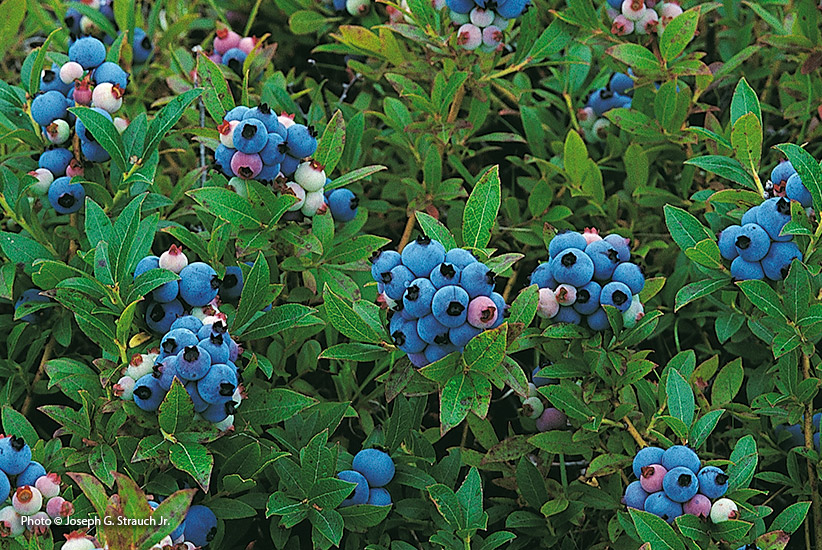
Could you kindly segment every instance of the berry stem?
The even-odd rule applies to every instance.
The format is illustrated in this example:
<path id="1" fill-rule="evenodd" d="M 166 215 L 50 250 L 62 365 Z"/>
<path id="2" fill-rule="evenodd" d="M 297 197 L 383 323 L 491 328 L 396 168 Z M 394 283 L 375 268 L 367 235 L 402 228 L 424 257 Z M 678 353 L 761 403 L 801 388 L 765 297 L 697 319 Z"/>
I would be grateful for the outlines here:
<path id="1" fill-rule="evenodd" d="M 812 502 L 812 511 L 814 528 L 815 548 L 822 548 L 822 509 L 820 506 L 820 498 L 818 490 L 818 474 L 816 466 L 813 460 L 807 457 L 807 464 Z M 810 453 L 814 450 L 813 434 L 813 416 L 814 412 L 812 400 L 805 404 L 804 423 L 804 447 Z M 808 355 L 804 353 L 802 355 L 802 371 L 804 380 L 811 378 L 810 367 L 810 359 Z"/>
<path id="2" fill-rule="evenodd" d="M 409 241 L 412 232 L 415 224 L 416 218 L 415 213 L 411 213 L 409 216 L 397 249 L 400 253 Z"/>
<path id="3" fill-rule="evenodd" d="M 42 378 L 45 371 L 45 366 L 50 359 L 53 352 L 56 341 L 53 332 L 44 349 L 38 369 L 32 382 L 28 388 L 26 397 L 20 411 L 25 417 L 29 414 L 32 404 L 34 387 Z"/>
<path id="4" fill-rule="evenodd" d="M 626 414 L 623 419 L 627 427 L 629 433 L 640 447 L 641 448 L 648 446 L 647 442 L 643 438 Z"/>

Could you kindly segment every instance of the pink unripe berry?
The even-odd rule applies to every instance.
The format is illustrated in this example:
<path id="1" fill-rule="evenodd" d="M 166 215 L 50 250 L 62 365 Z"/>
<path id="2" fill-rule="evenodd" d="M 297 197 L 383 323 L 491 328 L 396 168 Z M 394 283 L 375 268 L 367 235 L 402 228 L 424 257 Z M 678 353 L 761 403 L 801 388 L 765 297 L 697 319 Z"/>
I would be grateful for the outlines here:
<path id="1" fill-rule="evenodd" d="M 39 511 L 28 518 L 26 525 L 26 527 L 30 533 L 41 536 L 46 534 L 49 530 L 51 520 L 45 512 Z"/>
<path id="2" fill-rule="evenodd" d="M 489 26 L 493 23 L 495 16 L 495 12 L 492 10 L 487 10 L 476 7 L 471 10 L 469 16 L 470 22 L 474 25 L 481 28 Z"/>
<path id="3" fill-rule="evenodd" d="M 24 533 L 25 529 L 22 523 L 22 516 L 16 512 L 12 506 L 7 506 L 4 508 L 0 509 L 0 538 L 7 537 L 16 537 Z"/>
<path id="4" fill-rule="evenodd" d="M 565 413 L 553 407 L 547 407 L 536 421 L 536 427 L 539 432 L 543 432 L 562 429 L 566 427 L 567 418 Z"/>
<path id="5" fill-rule="evenodd" d="M 220 431 L 220 432 L 224 432 L 229 430 L 233 428 L 234 422 L 234 415 L 228 415 L 225 419 L 218 423 L 214 424 L 214 427 Z"/>
<path id="6" fill-rule="evenodd" d="M 294 115 L 282 112 L 278 117 L 279 123 L 283 125 L 286 129 L 295 124 L 294 119 Z"/>
<path id="7" fill-rule="evenodd" d="M 147 374 L 152 372 L 156 356 L 152 358 L 148 355 L 144 354 L 134 354 L 126 370 L 126 375 L 127 375 L 136 380 Z"/>
<path id="8" fill-rule="evenodd" d="M 237 47 L 242 51 L 247 54 L 251 52 L 255 46 L 257 42 L 256 37 L 243 37 L 239 42 Z"/>
<path id="9" fill-rule="evenodd" d="M 84 15 L 80 18 L 80 26 L 81 34 L 87 35 L 95 34 L 98 28 L 92 19 Z"/>
<path id="10" fill-rule="evenodd" d="M 36 487 L 29 486 L 17 487 L 12 499 L 12 505 L 17 512 L 22 515 L 29 516 L 39 511 L 42 506 L 43 500 L 42 495 Z"/>
<path id="11" fill-rule="evenodd" d="M 179 274 L 188 264 L 188 259 L 182 250 L 182 248 L 172 244 L 169 250 L 162 253 L 159 259 L 159 267 Z"/>
<path id="12" fill-rule="evenodd" d="M 84 72 L 83 66 L 76 62 L 70 61 L 61 66 L 59 73 L 59 77 L 64 84 L 72 84 L 74 81 L 82 79 Z"/>
<path id="13" fill-rule="evenodd" d="M 306 195 L 304 188 L 295 182 L 288 182 L 286 185 L 292 194 L 298 198 L 298 202 L 291 206 L 287 211 L 295 212 L 301 209 L 305 201 Z"/>
<path id="14" fill-rule="evenodd" d="M 587 244 L 597 241 L 602 240 L 602 237 L 598 233 L 597 228 L 585 228 L 583 235 L 585 239 Z"/>
<path id="15" fill-rule="evenodd" d="M 62 547 L 62 550 L 93 550 L 97 547 L 92 539 L 80 531 L 76 531 L 65 535 L 67 540 Z"/>
<path id="16" fill-rule="evenodd" d="M 613 21 L 611 30 L 612 34 L 619 36 L 623 36 L 628 35 L 634 32 L 635 26 L 634 21 L 627 18 L 623 15 L 618 15 Z"/>
<path id="17" fill-rule="evenodd" d="M 491 298 L 484 296 L 479 296 L 470 301 L 467 313 L 467 322 L 473 327 L 481 329 L 486 329 L 491 327 L 496 322 L 498 315 L 497 307 Z"/>
<path id="18" fill-rule="evenodd" d="M 727 498 L 721 498 L 714 502 L 711 508 L 710 517 L 713 523 L 721 523 L 733 519 L 738 519 L 739 515 L 737 504 Z"/>
<path id="19" fill-rule="evenodd" d="M 683 504 L 683 509 L 684 513 L 694 515 L 703 519 L 707 519 L 710 515 L 711 509 L 711 501 L 705 496 L 701 494 L 697 494 L 688 501 Z"/>
<path id="20" fill-rule="evenodd" d="M 221 28 L 216 31 L 216 36 L 214 40 L 214 48 L 216 54 L 223 55 L 230 49 L 238 47 L 242 37 L 237 33 L 227 28 Z"/>
<path id="21" fill-rule="evenodd" d="M 490 47 L 497 47 L 501 45 L 504 37 L 502 30 L 492 24 L 483 29 L 482 34 L 483 44 Z"/>
<path id="22" fill-rule="evenodd" d="M 663 487 L 663 479 L 667 471 L 664 467 L 658 464 L 653 464 L 642 468 L 641 471 L 640 482 L 642 487 L 646 492 L 651 493 L 661 491 Z"/>
<path id="23" fill-rule="evenodd" d="M 576 288 L 567 284 L 561 284 L 554 290 L 557 301 L 557 303 L 562 306 L 570 306 L 574 304 L 576 300 L 577 294 Z"/>
<path id="24" fill-rule="evenodd" d="M 321 191 L 314 191 L 306 193 L 303 205 L 301 209 L 302 214 L 308 217 L 311 217 L 318 213 L 325 205 L 325 200 L 323 192 Z"/>
<path id="25" fill-rule="evenodd" d="M 231 163 L 231 169 L 235 175 L 243 179 L 252 179 L 258 175 L 262 169 L 263 163 L 259 154 L 248 154 L 238 151 L 232 156 Z"/>
<path id="26" fill-rule="evenodd" d="M 69 139 L 71 131 L 68 122 L 62 119 L 56 119 L 46 127 L 46 136 L 49 141 L 54 144 L 60 144 L 64 143 Z"/>
<path id="27" fill-rule="evenodd" d="M 84 175 L 84 166 L 81 162 L 74 158 L 72 158 L 66 170 L 66 175 L 70 177 L 79 176 Z"/>
<path id="28" fill-rule="evenodd" d="M 100 108 L 110 113 L 114 113 L 120 109 L 122 105 L 124 92 L 123 88 L 116 84 L 112 84 L 108 82 L 104 82 L 95 86 L 92 95 L 92 104 L 96 107 Z"/>
<path id="29" fill-rule="evenodd" d="M 64 517 L 68 517 L 74 513 L 74 505 L 60 496 L 50 498 L 46 505 L 46 512 L 51 518 Z"/>
<path id="30" fill-rule="evenodd" d="M 133 392 L 136 382 L 134 379 L 129 376 L 122 376 L 119 380 L 113 387 L 114 395 L 119 397 L 124 400 L 133 400 Z"/>
<path id="31" fill-rule="evenodd" d="M 87 75 L 83 80 L 76 84 L 73 97 L 74 100 L 77 105 L 88 106 L 92 103 L 92 92 L 88 77 Z"/>
<path id="32" fill-rule="evenodd" d="M 320 191 L 324 186 L 327 178 L 324 170 L 324 166 L 314 160 L 310 160 L 299 165 L 294 174 L 293 179 L 299 184 L 308 192 Z"/>
<path id="33" fill-rule="evenodd" d="M 36 178 L 37 182 L 33 186 L 36 191 L 41 194 L 46 193 L 54 178 L 53 174 L 47 169 L 43 168 L 39 168 L 28 173 L 30 175 Z"/>
<path id="34" fill-rule="evenodd" d="M 580 125 L 584 128 L 588 128 L 592 127 L 597 117 L 595 111 L 590 107 L 587 107 L 578 109 L 577 114 L 577 119 Z"/>
<path id="35" fill-rule="evenodd" d="M 222 57 L 219 53 L 213 53 L 209 55 L 208 54 L 208 58 L 216 64 L 218 65 L 222 64 Z"/>
<path id="36" fill-rule="evenodd" d="M 234 148 L 234 143 L 233 136 L 235 127 L 239 124 L 240 121 L 225 121 L 224 119 L 223 123 L 218 126 L 219 138 L 222 145 L 229 148 Z"/>
<path id="37" fill-rule="evenodd" d="M 48 499 L 59 496 L 61 480 L 59 475 L 55 473 L 49 473 L 48 475 L 42 476 L 35 481 L 35 486 L 40 492 L 44 498 Z"/>
<path id="38" fill-rule="evenodd" d="M 470 23 L 462 25 L 458 30 L 457 44 L 466 50 L 473 50 L 479 47 L 482 42 L 482 34 L 480 29 L 476 26 Z"/>
<path id="39" fill-rule="evenodd" d="M 632 21 L 639 21 L 644 16 L 647 9 L 643 0 L 624 0 L 621 10 L 623 16 Z"/>
<path id="40" fill-rule="evenodd" d="M 661 6 L 659 15 L 662 22 L 666 25 L 673 19 L 677 17 L 683 13 L 681 6 L 675 3 L 671 2 L 666 2 Z"/>
<path id="41" fill-rule="evenodd" d="M 608 131 L 611 126 L 611 122 L 607 119 L 603 117 L 601 117 L 593 124 L 592 131 L 595 137 L 599 140 L 605 140 L 607 137 Z"/>
<path id="42" fill-rule="evenodd" d="M 656 11 L 648 9 L 640 20 L 636 22 L 635 27 L 636 34 L 645 35 L 656 32 L 659 21 L 659 17 Z"/>
<path id="43" fill-rule="evenodd" d="M 129 125 L 129 120 L 124 117 L 114 117 L 113 123 L 118 132 L 122 134 Z"/>
<path id="44" fill-rule="evenodd" d="M 537 313 L 541 318 L 547 319 L 552 318 L 557 315 L 560 307 L 555 294 L 554 291 L 549 288 L 544 288 L 539 290 L 539 297 Z"/>

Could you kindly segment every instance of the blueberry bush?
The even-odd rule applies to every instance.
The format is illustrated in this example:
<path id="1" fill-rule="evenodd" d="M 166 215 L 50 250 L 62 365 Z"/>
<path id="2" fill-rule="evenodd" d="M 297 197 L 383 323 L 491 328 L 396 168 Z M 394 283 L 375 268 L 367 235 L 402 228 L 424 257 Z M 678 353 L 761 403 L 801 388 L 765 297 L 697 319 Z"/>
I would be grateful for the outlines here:
<path id="1" fill-rule="evenodd" d="M 1 0 L 0 40 L 0 550 L 85 550 L 308 549 L 385 550 L 604 549 L 627 550 L 773 550 L 822 548 L 820 466 L 822 287 L 822 4 L 815 0 L 296 0 L 164 1 L 112 0 Z"/>

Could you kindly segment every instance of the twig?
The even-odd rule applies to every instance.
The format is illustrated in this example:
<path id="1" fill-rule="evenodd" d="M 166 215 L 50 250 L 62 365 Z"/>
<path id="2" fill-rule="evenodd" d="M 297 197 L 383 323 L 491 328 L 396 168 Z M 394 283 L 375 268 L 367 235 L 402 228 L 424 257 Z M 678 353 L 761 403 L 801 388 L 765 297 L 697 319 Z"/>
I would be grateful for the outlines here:
<path id="1" fill-rule="evenodd" d="M 820 506 L 820 497 L 818 493 L 818 475 L 815 463 L 808 457 L 807 464 L 812 502 L 812 511 L 814 528 L 815 548 L 822 548 L 822 509 Z M 804 424 L 804 428 L 805 450 L 810 451 L 814 450 L 813 433 L 813 402 L 805 403 Z M 810 359 L 808 355 L 803 353 L 802 358 L 802 365 L 803 379 L 807 380 L 811 377 L 810 368 Z"/>
<path id="2" fill-rule="evenodd" d="M 627 415 L 622 419 L 626 423 L 627 429 L 629 433 L 640 447 L 640 448 L 644 448 L 648 445 L 636 428 L 630 420 Z"/>
<path id="3" fill-rule="evenodd" d="M 454 123 L 456 120 L 464 98 L 465 94 L 465 85 L 463 84 L 457 91 L 453 102 L 450 109 L 447 120 L 447 123 Z"/>
<path id="4" fill-rule="evenodd" d="M 414 227 L 416 219 L 415 213 L 412 212 L 409 216 L 398 247 L 398 251 L 401 252 L 410 239 L 410 237 Z"/>
<path id="5" fill-rule="evenodd" d="M 27 395 L 21 408 L 21 413 L 26 417 L 30 411 L 33 399 L 33 391 L 34 387 L 42 378 L 45 371 L 45 366 L 51 357 L 56 341 L 52 334 L 44 349 L 41 361 L 32 383 L 28 388 Z"/>

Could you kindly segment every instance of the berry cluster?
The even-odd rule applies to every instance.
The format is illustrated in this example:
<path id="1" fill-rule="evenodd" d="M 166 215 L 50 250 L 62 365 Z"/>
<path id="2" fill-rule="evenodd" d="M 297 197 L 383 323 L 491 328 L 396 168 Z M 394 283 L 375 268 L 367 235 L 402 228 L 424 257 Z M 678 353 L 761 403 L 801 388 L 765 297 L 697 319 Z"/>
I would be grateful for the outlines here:
<path id="1" fill-rule="evenodd" d="M 180 381 L 193 401 L 195 413 L 200 414 L 202 418 L 216 424 L 223 430 L 233 425 L 233 415 L 243 396 L 240 384 L 241 376 L 235 362 L 241 352 L 239 345 L 229 336 L 225 323 L 221 320 L 205 323 L 192 314 L 176 319 L 161 340 L 159 353 L 136 354 L 113 389 L 123 400 L 133 400 L 139 408 L 149 412 L 157 410 L 170 389 L 175 378 Z"/>
<path id="2" fill-rule="evenodd" d="M 108 152 L 99 144 L 84 124 L 66 109 L 76 106 L 88 106 L 113 122 L 118 131 L 123 132 L 129 123 L 125 118 L 111 116 L 121 108 L 130 75 L 116 63 L 106 60 L 106 46 L 96 38 L 88 36 L 74 40 L 68 51 L 68 62 L 60 66 L 55 64 L 42 72 L 39 93 L 32 99 L 30 113 L 32 120 L 41 127 L 44 138 L 51 144 L 50 148 L 41 154 L 38 161 L 38 168 L 30 173 L 38 181 L 33 187 L 40 193 L 47 194 L 49 202 L 59 214 L 76 213 L 82 206 L 86 192 L 81 184 L 71 182 L 71 177 L 84 174 L 83 161 L 99 163 L 110 160 Z M 74 133 L 79 140 L 79 150 L 71 151 L 68 146 Z"/>
<path id="3" fill-rule="evenodd" d="M 326 175 L 323 165 L 310 158 L 316 151 L 318 146 L 315 129 L 294 122 L 293 116 L 285 114 L 275 115 L 266 103 L 255 107 L 238 106 L 228 112 L 218 129 L 221 142 L 215 152 L 215 161 L 224 174 L 232 179 L 229 184 L 241 194 L 246 189 L 243 180 L 253 179 L 273 184 L 278 191 L 296 196 L 298 200 L 290 209 L 286 219 L 298 219 L 303 216 L 310 217 L 330 210 L 334 219 L 345 222 L 352 220 L 357 214 L 358 201 L 354 194 L 346 189 L 323 190 L 331 181 Z"/>
<path id="4" fill-rule="evenodd" d="M 666 26 L 676 17 L 684 13 L 678 0 L 616 0 L 607 0 L 608 6 L 607 13 L 612 22 L 612 33 L 619 36 L 632 34 L 645 35 L 652 34 L 656 32 L 661 34 Z"/>
<path id="5" fill-rule="evenodd" d="M 169 548 L 176 550 L 193 550 L 207 547 L 213 539 L 217 530 L 217 518 L 211 509 L 203 505 L 190 506 L 182 523 L 165 539 L 158 544 L 158 548 L 165 550 Z M 149 504 L 154 510 L 159 506 L 159 502 L 149 499 Z"/>
<path id="6" fill-rule="evenodd" d="M 632 72 L 629 68 L 629 73 L 614 73 L 605 88 L 598 89 L 591 93 L 584 108 L 577 110 L 577 117 L 585 139 L 592 144 L 604 140 L 611 125 L 610 121 L 602 115 L 614 108 L 631 108 L 634 82 L 632 76 Z"/>
<path id="7" fill-rule="evenodd" d="M 395 465 L 392 458 L 385 452 L 373 448 L 362 450 L 355 455 L 352 465 L 352 469 L 339 472 L 336 476 L 341 480 L 356 484 L 354 491 L 349 497 L 342 502 L 341 507 L 366 504 L 378 506 L 389 506 L 392 502 L 390 492 L 384 487 L 393 479 L 395 472 Z"/>
<path id="8" fill-rule="evenodd" d="M 499 327 L 504 321 L 506 306 L 504 298 L 495 291 L 495 276 L 489 267 L 480 262 L 468 250 L 457 248 L 446 251 L 441 243 L 423 235 L 405 246 L 400 253 L 393 251 L 382 251 L 372 257 L 371 273 L 378 286 L 380 297 L 391 309 L 389 320 L 389 332 L 395 344 L 406 353 L 414 366 L 421 367 L 434 362 L 456 351 L 461 352 L 470 340 L 485 330 Z"/>
<path id="9" fill-rule="evenodd" d="M 530 5 L 530 0 L 502 0 L 498 2 L 492 2 L 484 0 L 446 0 L 446 4 L 450 11 L 449 15 L 453 26 L 457 27 L 457 44 L 466 50 L 478 50 L 487 53 L 503 50 L 504 33 L 512 24 L 512 20 L 520 16 Z"/>
<path id="10" fill-rule="evenodd" d="M 114 13 L 114 0 L 71 0 L 63 22 L 71 33 L 72 38 L 84 35 L 97 35 L 101 33 L 92 20 L 71 6 L 72 3 L 81 3 L 93 9 L 97 10 L 116 27 L 117 25 Z M 144 64 L 154 52 L 154 46 L 147 34 L 142 28 L 135 28 L 132 40 L 133 62 L 137 64 Z M 107 34 L 102 37 L 103 42 L 110 46 L 114 41 L 115 37 Z"/>
<path id="11" fill-rule="evenodd" d="M 656 515 L 670 523 L 683 514 L 689 514 L 705 519 L 710 518 L 715 524 L 738 518 L 738 507 L 731 499 L 722 498 L 728 489 L 728 475 L 718 467 L 710 466 L 701 467 L 701 462 L 697 454 L 690 448 L 680 445 L 674 445 L 666 450 L 656 447 L 647 447 L 640 450 L 633 459 L 633 472 L 637 480 L 627 486 L 623 500 L 627 507 L 642 510 Z"/>
<path id="12" fill-rule="evenodd" d="M 633 328 L 644 315 L 644 308 L 638 296 L 644 287 L 645 277 L 641 267 L 630 261 L 630 240 L 614 233 L 601 238 L 595 229 L 589 229 L 583 234 L 572 231 L 558 233 L 549 243 L 550 261 L 540 264 L 530 276 L 530 283 L 539 286 L 538 316 L 561 323 L 580 324 L 584 318 L 589 328 L 601 332 L 609 327 L 607 315 L 602 306 L 612 306 L 622 313 L 625 328 Z"/>
<path id="13" fill-rule="evenodd" d="M 567 417 L 564 412 L 550 405 L 546 406 L 544 397 L 537 389 L 541 387 L 555 384 L 558 382 L 556 379 L 538 376 L 541 367 L 535 367 L 532 372 L 532 380 L 529 384 L 528 396 L 522 402 L 521 410 L 523 415 L 535 421 L 537 431 L 541 432 L 564 429 L 567 424 Z"/>
<path id="14" fill-rule="evenodd" d="M 52 301 L 46 296 L 42 295 L 40 289 L 33 288 L 25 290 L 21 294 L 14 306 L 15 310 L 24 304 L 29 303 L 44 303 Z M 44 322 L 50 317 L 51 309 L 41 309 L 19 318 L 24 322 L 32 324 L 39 324 Z"/>
<path id="15" fill-rule="evenodd" d="M 74 505 L 60 496 L 61 477 L 54 473 L 48 473 L 40 463 L 31 460 L 32 454 L 30 447 L 23 439 L 15 436 L 0 436 L 0 505 L 10 499 L 11 504 L 0 508 L 0 538 L 9 536 L 16 537 L 28 530 L 32 535 L 42 535 L 46 534 L 53 519 L 59 517 L 68 517 L 74 513 Z"/>
<path id="16" fill-rule="evenodd" d="M 791 220 L 791 201 L 794 200 L 810 208 L 811 202 L 810 194 L 789 162 L 785 161 L 775 167 L 771 175 L 771 188 L 777 193 L 784 193 L 788 197 L 778 194 L 747 210 L 741 219 L 740 225 L 731 225 L 721 231 L 718 237 L 718 245 L 722 257 L 731 262 L 730 273 L 735 280 L 768 279 L 778 282 L 787 276 L 791 263 L 795 259 L 802 261 L 803 255 L 791 235 L 781 235 L 782 229 Z"/>
<path id="17" fill-rule="evenodd" d="M 217 64 L 222 64 L 228 67 L 235 73 L 239 75 L 243 74 L 242 68 L 247 57 L 257 44 L 258 40 L 256 37 L 242 37 L 237 33 L 227 27 L 221 27 L 216 30 L 216 34 L 213 44 L 213 52 L 208 57 Z"/>

